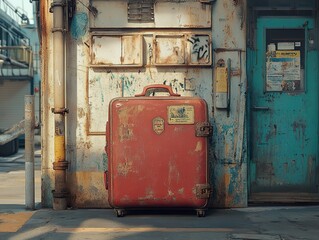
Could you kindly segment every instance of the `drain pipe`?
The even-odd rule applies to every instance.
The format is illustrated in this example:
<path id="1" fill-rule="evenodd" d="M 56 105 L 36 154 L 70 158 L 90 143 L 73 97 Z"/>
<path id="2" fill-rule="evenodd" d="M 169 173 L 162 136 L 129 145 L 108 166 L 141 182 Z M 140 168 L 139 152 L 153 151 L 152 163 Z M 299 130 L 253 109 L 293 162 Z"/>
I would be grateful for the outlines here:
<path id="1" fill-rule="evenodd" d="M 65 115 L 68 111 L 65 106 L 65 67 L 64 34 L 65 30 L 64 23 L 64 14 L 65 0 L 54 0 L 51 5 L 50 12 L 53 12 L 53 26 L 52 30 L 53 40 L 53 66 L 54 88 L 54 108 L 51 110 L 54 114 L 55 125 L 54 146 L 55 159 L 53 166 L 55 177 L 55 188 L 53 191 L 53 210 L 63 210 L 67 208 L 67 203 L 68 191 L 66 182 L 66 178 L 68 163 L 65 158 Z"/>

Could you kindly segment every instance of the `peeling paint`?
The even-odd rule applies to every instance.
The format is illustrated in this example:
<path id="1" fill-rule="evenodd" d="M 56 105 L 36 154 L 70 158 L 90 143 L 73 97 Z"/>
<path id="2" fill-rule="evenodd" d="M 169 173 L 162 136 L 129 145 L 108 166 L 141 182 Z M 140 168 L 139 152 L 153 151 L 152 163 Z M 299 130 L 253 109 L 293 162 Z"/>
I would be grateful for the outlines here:
<path id="1" fill-rule="evenodd" d="M 198 141 L 196 145 L 195 152 L 199 152 L 203 150 L 202 142 L 200 141 Z"/>
<path id="2" fill-rule="evenodd" d="M 117 172 L 119 175 L 126 176 L 129 174 L 127 173 L 133 172 L 133 162 L 131 161 L 126 161 L 128 162 L 120 163 L 118 164 L 117 168 Z"/>
<path id="3" fill-rule="evenodd" d="M 71 24 L 71 34 L 74 39 L 76 39 L 76 40 L 81 38 L 87 33 L 88 29 L 88 17 L 87 13 L 83 12 L 79 12 L 81 13 L 77 13 L 73 16 Z"/>

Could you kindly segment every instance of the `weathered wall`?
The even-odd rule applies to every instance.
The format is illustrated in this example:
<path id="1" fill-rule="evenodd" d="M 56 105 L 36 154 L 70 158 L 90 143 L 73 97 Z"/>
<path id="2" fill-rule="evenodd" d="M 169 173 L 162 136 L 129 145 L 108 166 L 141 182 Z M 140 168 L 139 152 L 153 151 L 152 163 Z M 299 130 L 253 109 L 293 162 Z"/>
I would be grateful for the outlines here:
<path id="1" fill-rule="evenodd" d="M 246 90 L 246 6 L 246 0 L 234 0 L 232 1 L 217 1 L 214 6 L 213 11 L 213 32 L 214 58 L 215 66 L 219 59 L 223 59 L 227 63 L 229 58 L 231 62 L 230 93 L 230 105 L 229 116 L 227 116 L 227 110 L 220 110 L 215 107 L 214 116 L 215 129 L 213 143 L 213 152 L 214 158 L 212 166 L 212 182 L 214 186 L 214 192 L 213 205 L 219 207 L 242 207 L 247 206 L 247 170 L 245 116 Z"/>
<path id="2" fill-rule="evenodd" d="M 164 17 L 155 19 L 155 23 L 143 25 L 122 23 L 100 17 L 106 12 L 98 10 L 109 4 L 119 7 L 117 1 L 93 1 L 93 8 L 88 8 L 90 0 L 82 0 L 76 7 L 69 31 L 66 35 L 66 98 L 68 108 L 66 137 L 67 159 L 70 163 L 68 173 L 68 184 L 70 191 L 70 204 L 74 207 L 107 207 L 107 193 L 104 188 L 103 173 L 106 168 L 106 156 L 104 152 L 105 140 L 104 131 L 108 113 L 108 103 L 112 98 L 120 96 L 132 96 L 142 91 L 143 87 L 149 84 L 162 83 L 172 86 L 174 90 L 184 96 L 199 96 L 207 100 L 211 122 L 216 126 L 210 149 L 210 159 L 212 174 L 211 181 L 214 187 L 213 205 L 220 207 L 245 206 L 247 201 L 246 190 L 246 166 L 244 128 L 246 79 L 245 68 L 245 3 L 241 1 L 217 1 L 213 6 L 211 22 L 210 7 L 202 6 L 203 11 L 210 15 L 208 19 L 193 13 L 187 18 L 176 15 L 174 29 L 161 29 L 175 20 L 168 21 Z M 54 187 L 52 175 L 54 123 L 51 109 L 53 105 L 52 56 L 55 52 L 52 48 L 52 16 L 49 12 L 48 1 L 41 2 L 43 25 L 42 39 L 43 119 L 43 181 L 42 190 L 44 206 L 52 205 L 51 191 Z M 111 34 L 117 36 L 126 33 L 137 35 L 142 39 L 142 58 L 119 60 L 129 63 L 137 62 L 136 66 L 116 67 L 108 65 L 107 53 L 113 49 L 94 43 L 92 36 Z M 214 107 L 213 69 L 210 65 L 220 59 L 232 59 L 231 104 L 229 118 L 225 110 L 219 110 Z M 207 62 L 193 63 L 192 51 L 186 52 L 194 47 L 191 38 L 196 35 L 211 39 L 213 48 L 226 48 L 226 51 L 208 49 Z M 185 46 L 185 52 L 176 47 L 177 55 L 171 56 L 164 54 L 159 58 L 161 47 L 172 47 L 158 40 L 160 47 L 154 45 L 157 36 L 173 37 L 172 42 L 180 47 Z M 154 11 L 167 8 L 171 11 L 180 6 L 175 2 L 172 8 L 167 6 L 168 2 L 166 2 Z M 104 61 L 104 65 L 96 66 L 92 59 Z M 127 30 L 118 30 L 118 24 L 127 25 Z M 186 55 L 184 59 L 177 58 L 181 52 Z M 189 24 L 197 21 L 204 24 Z M 187 8 L 187 4 L 180 8 Z M 96 6 L 98 12 L 93 11 Z"/>

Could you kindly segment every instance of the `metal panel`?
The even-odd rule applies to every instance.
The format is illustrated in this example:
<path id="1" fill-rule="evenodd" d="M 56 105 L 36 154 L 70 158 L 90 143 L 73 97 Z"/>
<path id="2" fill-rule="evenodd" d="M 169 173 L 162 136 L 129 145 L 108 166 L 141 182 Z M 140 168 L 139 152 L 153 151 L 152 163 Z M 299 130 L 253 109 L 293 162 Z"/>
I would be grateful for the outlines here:
<path id="1" fill-rule="evenodd" d="M 128 22 L 136 22 L 143 23 L 150 22 L 154 22 L 154 0 L 128 0 Z"/>
<path id="2" fill-rule="evenodd" d="M 247 164 L 245 131 L 246 89 L 247 85 L 246 74 L 246 1 L 216 1 L 213 6 L 213 26 L 212 33 L 214 45 L 214 60 L 215 66 L 221 58 L 226 64 L 231 58 L 231 64 L 229 84 L 229 103 L 230 109 L 219 109 L 214 106 L 213 118 L 215 128 L 212 140 L 212 149 L 213 159 L 212 163 L 213 173 L 212 184 L 214 184 L 215 194 L 213 201 L 214 206 L 223 207 L 242 207 L 247 206 Z M 214 103 L 215 105 L 216 88 L 214 88 Z M 213 78 L 214 82 L 217 79 Z"/>
<path id="3" fill-rule="evenodd" d="M 164 36 L 157 35 L 154 42 L 155 48 L 155 64 L 162 65 L 176 65 L 185 64 L 185 40 L 183 35 L 176 36 L 170 35 L 172 36 L 168 36 L 162 35 Z"/>
<path id="4" fill-rule="evenodd" d="M 129 66 L 142 66 L 142 50 L 143 52 L 141 36 L 137 35 L 92 35 L 91 60 L 91 64 L 95 66 Z"/>
<path id="5" fill-rule="evenodd" d="M 154 6 L 154 22 L 148 22 L 142 21 L 132 22 L 128 20 L 132 18 L 128 11 L 128 4 L 126 0 L 118 1 L 106 1 L 92 0 L 92 8 L 97 10 L 96 14 L 90 14 L 90 28 L 164 28 L 211 28 L 212 24 L 211 17 L 211 5 L 192 0 L 180 1 L 155 1 Z M 149 16 L 149 12 L 145 13 Z M 143 19 L 142 15 L 140 19 Z"/>
<path id="6" fill-rule="evenodd" d="M 211 50 L 211 38 L 209 34 L 203 34 L 189 33 L 191 34 L 177 35 L 155 35 L 154 40 L 154 45 L 155 65 L 189 65 L 200 66 L 211 65 L 212 61 Z"/>
<path id="7" fill-rule="evenodd" d="M 162 2 L 158 0 L 155 4 L 154 14 L 155 20 L 155 27 L 168 28 L 211 28 L 211 5 L 202 3 L 195 1 Z"/>
<path id="8" fill-rule="evenodd" d="M 105 168 L 104 164 L 106 157 L 103 151 L 105 143 L 105 125 L 108 115 L 108 103 L 112 98 L 120 96 L 133 96 L 137 93 L 140 93 L 145 85 L 160 83 L 172 86 L 173 90 L 185 96 L 200 96 L 208 102 L 210 111 L 212 108 L 211 85 L 212 81 L 212 68 L 198 66 L 189 68 L 186 64 L 190 65 L 191 42 L 187 41 L 188 37 L 198 34 L 211 35 L 211 29 L 195 29 L 196 25 L 184 27 L 193 27 L 195 28 L 184 31 L 169 26 L 165 29 L 156 28 L 155 23 L 127 23 L 127 1 L 95 1 L 84 0 L 80 2 L 76 0 L 76 14 L 90 16 L 89 30 L 84 20 L 76 23 L 81 24 L 81 34 L 76 34 L 78 25 L 72 24 L 70 32 L 66 32 L 66 45 L 67 55 L 65 60 L 66 64 L 66 86 L 67 107 L 71 110 L 68 114 L 67 139 L 67 158 L 70 163 L 68 174 L 68 183 L 70 190 L 70 204 L 74 207 L 106 207 L 106 199 L 107 193 L 103 187 L 103 172 Z M 54 142 L 53 134 L 54 132 L 52 108 L 54 99 L 52 81 L 53 71 L 52 58 L 54 54 L 52 32 L 52 14 L 48 12 L 50 7 L 46 1 L 41 6 L 43 29 L 42 43 L 43 49 L 43 80 L 43 135 L 43 183 L 43 206 L 50 206 L 52 202 L 52 186 L 54 182 L 52 167 L 54 152 L 53 146 Z M 111 67 L 110 60 L 114 60 L 113 56 L 107 55 L 107 51 L 111 50 L 103 41 L 99 42 L 106 45 L 100 51 L 96 45 L 95 52 L 100 60 L 106 60 L 99 69 L 97 63 L 93 64 L 91 57 L 93 56 L 88 47 L 92 40 L 92 36 L 106 36 L 121 37 L 122 42 L 130 43 L 130 39 L 124 36 L 142 35 L 141 67 Z M 155 56 L 153 41 L 156 34 L 184 35 L 184 40 L 185 65 L 176 67 L 164 66 L 158 67 L 154 66 Z M 116 62 L 136 63 L 136 53 L 122 55 L 123 48 L 121 46 L 121 55 L 122 59 L 118 60 L 120 53 L 116 52 Z M 197 9 L 191 12 L 201 12 L 203 8 L 209 19 L 211 18 L 211 6 L 193 1 Z M 185 6 L 186 1 L 173 1 L 174 6 L 178 2 Z M 197 24 L 198 27 L 211 25 L 211 23 Z M 142 28 L 149 28 L 149 31 L 139 30 Z M 118 47 L 120 42 L 114 41 Z M 160 17 L 165 19 L 165 13 Z M 95 16 L 95 9 L 98 13 Z M 211 111 L 209 112 L 211 120 Z"/>

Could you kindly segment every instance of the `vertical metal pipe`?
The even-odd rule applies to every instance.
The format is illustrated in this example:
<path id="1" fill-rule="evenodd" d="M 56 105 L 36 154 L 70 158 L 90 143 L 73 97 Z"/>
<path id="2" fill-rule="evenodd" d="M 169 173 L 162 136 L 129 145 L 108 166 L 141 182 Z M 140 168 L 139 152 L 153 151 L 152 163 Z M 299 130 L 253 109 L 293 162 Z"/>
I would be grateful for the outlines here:
<path id="1" fill-rule="evenodd" d="M 52 168 L 55 170 L 55 189 L 53 192 L 53 210 L 62 210 L 67 208 L 67 199 L 68 193 L 66 181 L 66 170 L 68 167 L 68 163 L 65 158 L 65 115 L 67 111 L 65 107 L 65 65 L 64 58 L 65 54 L 64 49 L 64 14 L 65 0 L 54 0 L 51 5 L 51 10 L 53 13 L 53 48 L 54 52 L 53 56 L 54 82 L 54 109 L 52 109 L 54 114 L 55 126 L 54 149 L 55 153 L 55 161 Z"/>
<path id="2" fill-rule="evenodd" d="M 26 209 L 33 210 L 35 207 L 35 195 L 34 166 L 34 138 L 35 120 L 35 116 L 34 95 L 26 95 L 25 98 L 25 201 Z"/>

